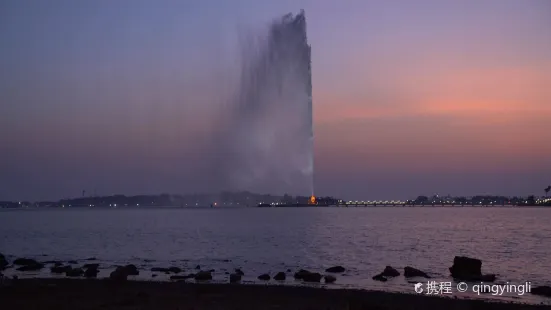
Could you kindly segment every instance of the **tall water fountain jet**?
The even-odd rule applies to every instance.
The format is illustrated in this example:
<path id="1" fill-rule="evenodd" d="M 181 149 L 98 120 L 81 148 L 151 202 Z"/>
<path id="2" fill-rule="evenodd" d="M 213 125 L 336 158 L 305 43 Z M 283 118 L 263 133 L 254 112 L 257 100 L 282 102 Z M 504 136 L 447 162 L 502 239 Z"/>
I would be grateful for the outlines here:
<path id="1" fill-rule="evenodd" d="M 222 160 L 224 169 L 230 172 L 228 176 L 232 189 L 243 189 L 273 193 L 286 193 L 298 195 L 313 194 L 313 132 L 312 109 L 311 48 L 307 42 L 305 14 L 303 10 L 297 15 L 288 14 L 272 22 L 265 33 L 242 42 L 243 53 L 241 79 L 238 93 L 230 111 L 228 128 L 230 132 L 224 134 L 225 149 L 229 151 Z"/>

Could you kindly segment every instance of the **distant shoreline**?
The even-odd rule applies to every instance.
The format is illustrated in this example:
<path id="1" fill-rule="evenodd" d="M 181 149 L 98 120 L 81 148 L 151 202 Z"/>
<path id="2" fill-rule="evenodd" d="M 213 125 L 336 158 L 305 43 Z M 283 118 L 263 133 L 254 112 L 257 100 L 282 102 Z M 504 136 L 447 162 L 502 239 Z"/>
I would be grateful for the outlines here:
<path id="1" fill-rule="evenodd" d="M 169 194 L 153 195 L 141 195 L 127 196 L 123 195 L 101 196 L 85 196 L 78 198 L 69 198 L 56 201 L 0 201 L 0 208 L 42 207 L 47 208 L 90 207 L 164 207 L 168 206 L 177 207 L 256 207 L 260 205 L 269 206 L 310 206 L 313 201 L 316 207 L 325 206 L 369 207 L 392 206 L 410 207 L 415 206 L 514 206 L 551 206 L 551 198 L 530 196 L 526 197 L 517 197 L 482 195 L 467 197 L 453 197 L 449 195 L 444 197 L 436 195 L 432 197 L 420 196 L 415 199 L 401 200 L 346 200 L 328 196 L 291 196 L 286 194 L 281 196 L 267 194 L 263 195 L 246 192 L 224 192 L 220 194 L 174 195 Z"/>
<path id="2" fill-rule="evenodd" d="M 551 208 L 551 206 L 541 205 L 454 205 L 395 205 L 357 206 L 353 205 L 347 206 L 342 205 L 338 206 L 332 205 L 303 205 L 299 206 L 289 205 L 280 205 L 276 206 L 220 206 L 216 207 L 206 206 L 119 206 L 115 207 L 105 206 L 98 206 L 88 207 L 90 206 L 60 207 L 38 207 L 34 206 L 28 207 L 20 207 L 14 208 L 0 207 L 0 210 L 86 210 L 139 210 L 170 209 L 193 210 L 204 210 L 208 209 L 213 210 L 219 210 L 223 209 L 227 210 L 236 209 L 302 209 L 306 208 L 311 209 L 324 209 L 328 208 L 335 209 L 365 209 L 388 208 L 403 209 L 418 208 L 439 209 L 443 208 L 448 209 L 463 209 L 497 208 L 501 209 L 505 208 L 512 209 L 542 209 Z"/>
<path id="3" fill-rule="evenodd" d="M 389 310 L 402 309 L 537 309 L 549 308 L 549 306 L 469 299 L 387 292 L 346 289 L 329 289 L 272 285 L 222 284 L 197 284 L 181 282 L 132 281 L 116 282 L 108 280 L 56 279 L 20 279 L 0 289 L 0 299 L 5 309 L 94 309 L 98 308 L 109 309 L 238 309 L 246 310 L 273 309 L 332 309 L 336 310 L 385 309 Z"/>

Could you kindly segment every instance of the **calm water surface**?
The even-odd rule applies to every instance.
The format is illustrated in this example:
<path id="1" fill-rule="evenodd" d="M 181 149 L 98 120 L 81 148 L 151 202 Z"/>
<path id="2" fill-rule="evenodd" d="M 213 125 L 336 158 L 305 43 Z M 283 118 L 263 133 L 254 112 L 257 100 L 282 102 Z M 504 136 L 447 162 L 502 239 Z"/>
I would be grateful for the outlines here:
<path id="1" fill-rule="evenodd" d="M 521 284 L 530 281 L 533 285 L 551 285 L 551 208 L 309 208 L 173 209 L 169 208 L 143 209 L 103 209 L 9 210 L 0 211 L 0 252 L 9 255 L 10 259 L 21 256 L 32 257 L 42 260 L 83 260 L 89 257 L 97 257 L 104 269 L 100 275 L 106 277 L 115 264 L 134 263 L 144 270 L 137 277 L 151 279 L 150 268 L 176 266 L 192 271 L 199 264 L 204 269 L 215 269 L 214 278 L 219 281 L 228 281 L 225 272 L 240 266 L 245 272 L 247 281 L 255 281 L 259 274 L 267 272 L 273 273 L 301 268 L 318 271 L 334 265 L 344 265 L 348 270 L 342 275 L 337 275 L 337 284 L 329 286 L 413 292 L 413 285 L 400 276 L 383 284 L 370 278 L 383 270 L 386 265 L 402 268 L 409 265 L 428 272 L 437 281 L 451 281 L 448 270 L 455 255 L 473 256 L 483 260 L 483 272 L 498 274 L 499 283 Z M 550 300 L 527 294 L 521 296 L 506 293 L 499 298 L 484 293 L 483 298 L 498 298 L 524 302 L 550 303 Z M 454 290 L 454 296 L 477 297 L 472 294 L 458 293 Z M 290 277 L 285 284 L 298 284 Z M 41 275 L 50 274 L 46 268 Z M 160 274 L 157 279 L 168 278 Z"/>

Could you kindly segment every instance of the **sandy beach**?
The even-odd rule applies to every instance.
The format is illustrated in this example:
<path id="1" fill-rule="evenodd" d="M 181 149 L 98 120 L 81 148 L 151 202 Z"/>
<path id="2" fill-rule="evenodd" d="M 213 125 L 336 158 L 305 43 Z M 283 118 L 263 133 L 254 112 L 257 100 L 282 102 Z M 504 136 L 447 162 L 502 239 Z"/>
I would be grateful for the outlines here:
<path id="1" fill-rule="evenodd" d="M 157 310 L 164 309 L 195 310 L 210 309 L 252 310 L 267 309 L 321 309 L 325 310 L 384 309 L 447 309 L 550 309 L 550 306 L 543 306 L 493 302 L 396 293 L 341 289 L 336 290 L 302 287 L 249 285 L 241 284 L 195 284 L 180 282 L 169 282 L 132 281 L 117 282 L 106 280 L 43 279 L 20 279 L 0 288 L 0 304 L 2 309 L 57 309 L 153 309 Z"/>

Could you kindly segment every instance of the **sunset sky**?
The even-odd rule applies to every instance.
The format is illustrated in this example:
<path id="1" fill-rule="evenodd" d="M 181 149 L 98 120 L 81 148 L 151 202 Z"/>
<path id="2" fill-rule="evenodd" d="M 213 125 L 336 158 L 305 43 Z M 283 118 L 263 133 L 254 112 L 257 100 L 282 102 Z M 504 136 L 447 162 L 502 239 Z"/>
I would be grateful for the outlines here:
<path id="1" fill-rule="evenodd" d="M 204 148 L 210 132 L 217 131 L 212 116 L 235 86 L 239 57 L 239 34 L 289 12 L 306 11 L 308 38 L 312 51 L 315 152 L 315 187 L 317 195 L 331 195 L 349 199 L 403 199 L 432 194 L 473 195 L 477 194 L 544 195 L 543 189 L 551 183 L 551 0 L 382 1 L 264 0 L 133 1 L 9 0 L 0 2 L 0 200 L 53 199 L 79 196 L 83 189 L 101 194 L 184 193 L 218 191 L 211 189 Z"/>

